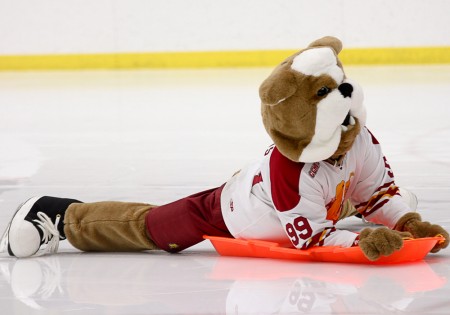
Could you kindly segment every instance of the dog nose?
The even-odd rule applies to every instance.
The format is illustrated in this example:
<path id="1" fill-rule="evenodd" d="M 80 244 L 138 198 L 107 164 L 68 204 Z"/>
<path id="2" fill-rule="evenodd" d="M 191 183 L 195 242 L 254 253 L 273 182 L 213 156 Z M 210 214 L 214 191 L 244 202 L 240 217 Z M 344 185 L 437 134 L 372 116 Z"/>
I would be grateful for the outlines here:
<path id="1" fill-rule="evenodd" d="M 344 98 L 349 97 L 351 97 L 353 90 L 353 86 L 351 84 L 347 83 L 341 83 L 343 84 L 339 85 L 338 89 L 344 97 Z"/>

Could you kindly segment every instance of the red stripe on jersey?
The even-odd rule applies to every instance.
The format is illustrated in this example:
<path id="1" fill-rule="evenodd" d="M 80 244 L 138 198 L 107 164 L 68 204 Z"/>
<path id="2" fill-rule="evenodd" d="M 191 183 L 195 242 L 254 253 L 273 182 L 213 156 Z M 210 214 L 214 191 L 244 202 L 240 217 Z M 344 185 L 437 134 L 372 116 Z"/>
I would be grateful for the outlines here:
<path id="1" fill-rule="evenodd" d="M 398 192 L 399 190 L 397 186 L 393 185 L 386 190 L 387 191 L 382 191 L 377 194 L 372 196 L 369 201 L 362 209 L 358 208 L 357 208 L 359 213 L 360 212 L 363 216 L 367 216 L 371 214 L 380 208 L 390 200 L 386 199 L 382 201 L 379 201 L 383 198 L 390 198 L 394 196 L 399 194 Z"/>
<path id="2" fill-rule="evenodd" d="M 371 214 L 376 211 L 383 206 L 390 200 L 386 199 L 382 201 L 377 204 L 370 209 L 371 210 L 367 209 L 363 214 L 365 216 L 367 216 Z"/>
<path id="3" fill-rule="evenodd" d="M 377 188 L 371 198 L 377 193 L 386 188 L 391 187 L 389 186 L 394 185 L 395 187 L 395 182 L 393 181 L 386 183 L 383 185 Z M 355 206 L 355 208 L 365 207 L 371 200 L 370 198 L 368 201 L 361 203 Z"/>
<path id="4" fill-rule="evenodd" d="M 334 227 L 329 227 L 331 228 L 326 228 L 321 232 L 318 233 L 312 237 L 306 242 L 304 244 L 301 248 L 302 249 L 306 249 L 310 248 L 314 246 L 323 246 L 324 244 L 325 238 L 329 236 L 332 233 L 336 231 L 336 228 Z"/>
<path id="5" fill-rule="evenodd" d="M 304 166 L 304 163 L 296 162 L 290 160 L 281 154 L 277 148 L 275 147 L 270 158 L 270 176 L 271 184 L 272 200 L 277 210 L 282 212 L 290 210 L 297 206 L 301 198 L 299 192 L 300 177 L 301 171 Z"/>
<path id="6" fill-rule="evenodd" d="M 370 135 L 371 135 L 373 145 L 374 144 L 380 144 L 379 142 L 375 137 L 370 130 L 366 128 Z"/>

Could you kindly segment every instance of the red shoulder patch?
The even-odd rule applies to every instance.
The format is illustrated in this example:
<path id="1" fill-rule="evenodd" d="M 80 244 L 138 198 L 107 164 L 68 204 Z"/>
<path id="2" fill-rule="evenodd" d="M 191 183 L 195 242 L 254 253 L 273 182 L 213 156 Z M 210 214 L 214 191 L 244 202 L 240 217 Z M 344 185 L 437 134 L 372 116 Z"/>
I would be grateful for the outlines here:
<path id="1" fill-rule="evenodd" d="M 290 160 L 284 156 L 275 148 L 270 158 L 270 173 L 272 200 L 276 209 L 281 212 L 290 210 L 297 206 L 301 198 L 299 193 L 300 175 L 305 163 L 295 162 Z"/>

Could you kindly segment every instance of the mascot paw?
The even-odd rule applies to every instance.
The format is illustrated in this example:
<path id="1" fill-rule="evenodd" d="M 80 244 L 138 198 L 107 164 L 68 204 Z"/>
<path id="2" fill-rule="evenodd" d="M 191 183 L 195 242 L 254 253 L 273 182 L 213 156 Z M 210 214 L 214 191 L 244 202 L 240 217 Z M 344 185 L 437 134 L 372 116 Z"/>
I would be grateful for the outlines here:
<path id="1" fill-rule="evenodd" d="M 403 245 L 403 239 L 413 237 L 409 232 L 401 232 L 390 229 L 386 227 L 382 227 L 375 229 L 367 228 L 361 231 L 359 238 L 359 246 L 365 255 L 369 260 L 374 261 L 378 259 L 381 255 L 385 256 L 389 256 L 395 251 L 400 249 Z"/>
<path id="2" fill-rule="evenodd" d="M 412 212 L 404 215 L 397 223 L 395 229 L 399 231 L 404 231 L 408 232 L 412 234 L 414 238 L 432 237 L 437 236 L 441 236 L 445 238 L 445 240 L 438 242 L 435 246 L 430 252 L 435 253 L 449 245 L 449 233 L 443 228 L 440 225 L 432 224 L 429 222 L 423 222 L 419 214 L 414 212 Z"/>

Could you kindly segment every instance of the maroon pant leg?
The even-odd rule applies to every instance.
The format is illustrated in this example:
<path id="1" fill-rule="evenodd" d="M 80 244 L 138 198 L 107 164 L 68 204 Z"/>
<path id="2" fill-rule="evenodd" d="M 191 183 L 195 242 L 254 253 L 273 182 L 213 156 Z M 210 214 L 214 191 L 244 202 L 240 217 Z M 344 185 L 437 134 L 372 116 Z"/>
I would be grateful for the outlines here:
<path id="1" fill-rule="evenodd" d="M 162 249 L 169 252 L 178 252 L 196 244 L 203 240 L 203 235 L 232 237 L 225 224 L 222 216 L 220 202 L 220 197 L 223 186 L 192 195 L 171 203 L 154 208 L 146 215 L 146 226 L 148 233 L 157 246 Z"/>

